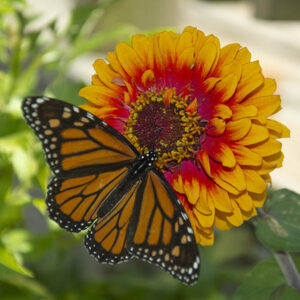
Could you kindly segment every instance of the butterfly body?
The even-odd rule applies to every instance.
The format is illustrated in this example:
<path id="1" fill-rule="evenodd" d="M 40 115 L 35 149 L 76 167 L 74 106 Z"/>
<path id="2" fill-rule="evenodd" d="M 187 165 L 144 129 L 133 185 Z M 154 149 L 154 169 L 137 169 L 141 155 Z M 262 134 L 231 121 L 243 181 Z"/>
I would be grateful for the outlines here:
<path id="1" fill-rule="evenodd" d="M 58 100 L 44 97 L 31 97 L 25 99 L 23 103 L 23 112 L 26 120 L 41 141 L 45 152 L 47 161 L 54 175 L 49 184 L 46 202 L 50 218 L 63 228 L 72 232 L 79 232 L 87 228 L 91 227 L 85 238 L 85 245 L 90 253 L 100 262 L 113 264 L 125 261 L 135 257 L 149 262 L 158 265 L 180 281 L 187 284 L 194 284 L 198 278 L 200 261 L 192 227 L 181 203 L 172 189 L 163 176 L 156 168 L 154 163 L 157 158 L 156 150 L 151 150 L 144 154 L 140 154 L 123 136 L 103 121 L 91 114 L 77 107 Z"/>

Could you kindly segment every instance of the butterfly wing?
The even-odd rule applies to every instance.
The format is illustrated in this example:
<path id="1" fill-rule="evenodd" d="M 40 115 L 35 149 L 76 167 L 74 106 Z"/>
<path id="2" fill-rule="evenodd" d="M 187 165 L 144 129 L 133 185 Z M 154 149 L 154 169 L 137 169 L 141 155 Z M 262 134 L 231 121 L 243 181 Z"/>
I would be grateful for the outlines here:
<path id="1" fill-rule="evenodd" d="M 92 254 L 99 262 L 114 264 L 131 259 L 132 254 L 128 252 L 127 246 L 128 228 L 134 205 L 135 205 L 136 201 L 137 192 L 141 184 L 142 180 L 137 180 L 132 186 L 126 194 L 119 195 L 120 200 L 115 207 L 104 216 L 99 218 L 85 237 L 85 245 L 91 255 Z"/>
<path id="2" fill-rule="evenodd" d="M 135 160 L 138 154 L 135 148 L 119 133 L 105 123 L 88 112 L 70 104 L 54 99 L 43 97 L 31 97 L 24 100 L 22 108 L 27 122 L 42 142 L 48 164 L 55 175 L 49 183 L 46 201 L 50 217 L 66 230 L 77 232 L 88 227 L 96 218 L 101 205 L 105 203 L 104 199 L 110 194 L 127 174 L 129 164 Z"/>
<path id="3" fill-rule="evenodd" d="M 128 229 L 127 246 L 130 253 L 139 258 L 160 266 L 167 271 L 174 277 L 185 283 L 190 285 L 195 283 L 198 279 L 200 259 L 192 228 L 186 213 L 175 193 L 160 173 L 154 169 L 149 172 L 138 191 L 136 204 L 133 209 L 132 216 Z"/>

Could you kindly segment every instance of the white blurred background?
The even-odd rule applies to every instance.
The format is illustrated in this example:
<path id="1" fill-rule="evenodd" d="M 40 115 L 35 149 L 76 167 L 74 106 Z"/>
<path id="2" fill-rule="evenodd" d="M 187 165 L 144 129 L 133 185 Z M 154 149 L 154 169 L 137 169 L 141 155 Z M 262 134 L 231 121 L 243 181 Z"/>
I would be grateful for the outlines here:
<path id="1" fill-rule="evenodd" d="M 220 1 L 173 0 L 118 0 L 109 6 L 101 22 L 101 27 L 107 27 L 121 23 L 133 24 L 139 30 L 149 30 L 165 28 L 171 28 L 179 32 L 187 25 L 195 26 L 207 34 L 214 34 L 219 38 L 223 46 L 229 43 L 237 42 L 249 48 L 253 60 L 259 60 L 265 76 L 275 78 L 278 85 L 277 93 L 281 95 L 283 109 L 273 117 L 288 126 L 291 130 L 291 138 L 282 140 L 285 157 L 283 167 L 272 172 L 273 184 L 274 188 L 288 188 L 300 192 L 300 69 L 300 20 L 290 20 L 300 18 L 300 0 L 288 0 L 284 1 L 276 0 Z M 67 0 L 29 0 L 28 10 L 32 13 L 41 13 L 42 17 L 36 20 L 34 26 L 39 26 L 57 18 L 59 26 L 63 27 L 67 22 L 72 7 L 79 3 L 93 1 Z M 74 61 L 70 69 L 70 75 L 79 78 L 88 84 L 93 73 L 92 64 L 96 58 L 104 58 L 106 53 L 94 53 Z M 254 16 L 264 17 L 260 20 Z M 289 20 L 278 20 L 284 18 Z"/>

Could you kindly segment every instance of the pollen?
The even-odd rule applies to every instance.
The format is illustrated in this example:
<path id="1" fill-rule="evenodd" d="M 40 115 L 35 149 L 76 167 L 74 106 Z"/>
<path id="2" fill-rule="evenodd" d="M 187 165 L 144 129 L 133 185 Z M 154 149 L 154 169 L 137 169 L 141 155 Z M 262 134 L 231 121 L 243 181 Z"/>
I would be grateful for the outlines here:
<path id="1" fill-rule="evenodd" d="M 158 152 L 158 158 L 156 162 L 156 166 L 162 169 L 170 166 L 174 163 L 179 164 L 183 159 L 193 157 L 196 149 L 200 147 L 199 141 L 203 131 L 203 122 L 202 124 L 196 110 L 192 111 L 188 109 L 191 102 L 192 102 L 188 96 L 177 95 L 175 89 L 166 89 L 159 92 L 148 92 L 140 94 L 136 102 L 131 104 L 131 109 L 129 118 L 127 119 L 124 134 L 140 153 L 144 153 L 149 150 L 153 149 Z"/>

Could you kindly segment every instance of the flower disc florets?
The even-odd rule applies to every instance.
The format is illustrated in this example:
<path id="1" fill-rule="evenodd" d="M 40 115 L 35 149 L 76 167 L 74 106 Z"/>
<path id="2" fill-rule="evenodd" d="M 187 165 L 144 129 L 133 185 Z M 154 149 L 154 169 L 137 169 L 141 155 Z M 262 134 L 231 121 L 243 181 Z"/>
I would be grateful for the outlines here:
<path id="1" fill-rule="evenodd" d="M 192 157 L 195 150 L 200 147 L 199 141 L 203 129 L 201 126 L 200 118 L 195 111 L 193 112 L 188 111 L 188 96 L 183 97 L 177 96 L 175 90 L 166 90 L 159 93 L 153 92 L 147 92 L 139 95 L 137 100 L 132 106 L 129 117 L 126 121 L 124 134 L 140 152 L 144 152 L 152 148 L 158 152 L 157 166 L 161 168 L 166 167 L 173 163 L 180 163 L 183 159 Z"/>

